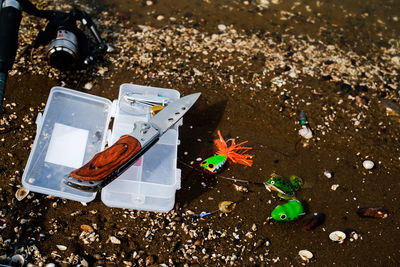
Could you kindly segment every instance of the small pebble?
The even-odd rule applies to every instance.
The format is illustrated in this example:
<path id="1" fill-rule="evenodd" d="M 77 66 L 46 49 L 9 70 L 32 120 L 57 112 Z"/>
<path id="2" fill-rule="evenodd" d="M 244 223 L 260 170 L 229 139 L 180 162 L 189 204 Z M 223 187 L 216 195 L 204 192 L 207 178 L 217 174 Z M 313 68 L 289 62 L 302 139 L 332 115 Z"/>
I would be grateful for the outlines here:
<path id="1" fill-rule="evenodd" d="M 324 171 L 324 175 L 328 178 L 332 178 L 333 176 L 332 172 L 328 171 Z"/>
<path id="2" fill-rule="evenodd" d="M 84 85 L 84 89 L 89 90 L 91 90 L 93 88 L 93 84 L 90 82 L 89 82 Z"/>
<path id="3" fill-rule="evenodd" d="M 218 26 L 218 30 L 221 31 L 225 31 L 227 27 L 223 24 L 219 24 Z"/>
<path id="4" fill-rule="evenodd" d="M 368 170 L 374 168 L 374 164 L 375 166 L 374 162 L 373 162 L 370 160 L 365 160 L 364 162 L 363 160 L 363 164 L 362 162 L 364 168 Z"/>
<path id="5" fill-rule="evenodd" d="M 62 245 L 57 245 L 57 247 L 60 251 L 64 251 L 68 248 L 66 246 Z"/>
<path id="6" fill-rule="evenodd" d="M 339 186 L 338 184 L 335 184 L 331 186 L 331 190 L 335 191 Z"/>

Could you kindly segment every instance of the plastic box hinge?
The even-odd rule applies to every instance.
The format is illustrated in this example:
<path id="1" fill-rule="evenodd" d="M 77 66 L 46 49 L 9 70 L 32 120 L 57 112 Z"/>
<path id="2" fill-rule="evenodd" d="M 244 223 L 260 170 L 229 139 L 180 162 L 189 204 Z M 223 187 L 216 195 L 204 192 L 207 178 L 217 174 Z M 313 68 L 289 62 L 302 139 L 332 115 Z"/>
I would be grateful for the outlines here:
<path id="1" fill-rule="evenodd" d="M 118 112 L 118 100 L 114 100 L 112 103 L 111 108 L 111 112 L 110 110 L 111 117 L 115 117 L 114 118 L 117 116 Z"/>
<path id="2" fill-rule="evenodd" d="M 180 190 L 181 188 L 181 169 L 178 169 L 177 167 L 176 172 L 176 190 Z"/>
<path id="3" fill-rule="evenodd" d="M 112 130 L 110 129 L 109 128 L 106 132 L 106 137 L 105 141 L 106 140 L 108 145 L 110 146 L 112 141 Z"/>
<path id="4" fill-rule="evenodd" d="M 111 107 L 110 113 L 110 117 L 113 118 L 115 118 L 118 114 L 118 100 L 113 100 Z M 111 145 L 112 139 L 112 130 L 110 129 L 108 129 L 105 134 L 106 134 L 106 138 L 105 140 L 107 141 L 108 145 Z"/>
<path id="5" fill-rule="evenodd" d="M 37 127 L 37 131 L 38 133 L 40 128 L 41 128 L 43 121 L 43 115 L 40 111 L 37 116 L 35 122 Z"/>

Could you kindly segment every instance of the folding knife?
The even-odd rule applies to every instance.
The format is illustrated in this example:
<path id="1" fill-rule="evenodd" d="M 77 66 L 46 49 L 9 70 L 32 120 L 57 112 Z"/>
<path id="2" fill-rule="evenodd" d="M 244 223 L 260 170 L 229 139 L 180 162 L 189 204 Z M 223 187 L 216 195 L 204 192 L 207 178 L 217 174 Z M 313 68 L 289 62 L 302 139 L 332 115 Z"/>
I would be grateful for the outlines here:
<path id="1" fill-rule="evenodd" d="M 117 142 L 103 151 L 98 153 L 87 163 L 81 167 L 71 172 L 63 178 L 63 182 L 69 186 L 83 191 L 94 192 L 105 186 L 115 179 L 120 175 L 139 158 L 171 127 L 180 120 L 183 115 L 189 110 L 199 97 L 201 93 L 196 93 L 181 98 L 171 103 L 154 116 L 147 122 L 136 122 L 133 131 L 129 134 L 121 136 Z"/>

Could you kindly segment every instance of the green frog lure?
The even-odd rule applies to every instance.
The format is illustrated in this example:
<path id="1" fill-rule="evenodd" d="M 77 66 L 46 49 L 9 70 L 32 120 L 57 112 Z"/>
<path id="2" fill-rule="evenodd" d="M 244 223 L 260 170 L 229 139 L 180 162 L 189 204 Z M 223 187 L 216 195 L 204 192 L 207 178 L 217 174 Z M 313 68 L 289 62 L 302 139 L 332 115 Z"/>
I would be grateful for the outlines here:
<path id="1" fill-rule="evenodd" d="M 250 159 L 254 156 L 246 154 L 252 147 L 246 147 L 242 145 L 248 142 L 246 141 L 236 144 L 235 139 L 229 139 L 231 142 L 230 146 L 227 145 L 227 143 L 223 138 L 219 130 L 217 132 L 220 139 L 213 140 L 218 150 L 215 156 L 210 157 L 201 162 L 200 166 L 207 172 L 212 174 L 216 174 L 220 171 L 227 161 L 244 165 L 248 166 L 252 166 L 253 161 Z"/>
<path id="2" fill-rule="evenodd" d="M 289 199 L 293 199 L 295 195 L 295 192 L 299 190 L 303 185 L 303 180 L 299 177 L 294 175 L 289 178 L 289 181 L 285 179 L 274 173 L 275 174 L 272 174 L 270 179 L 267 180 L 264 184 L 267 190 L 270 191 L 277 191 L 278 193 L 278 197 L 288 200 Z"/>
<path id="3" fill-rule="evenodd" d="M 297 219 L 305 214 L 303 207 L 300 201 L 296 200 L 291 200 L 286 203 L 282 205 L 279 205 L 272 211 L 271 216 L 274 220 L 279 221 L 292 221 L 297 220 Z"/>

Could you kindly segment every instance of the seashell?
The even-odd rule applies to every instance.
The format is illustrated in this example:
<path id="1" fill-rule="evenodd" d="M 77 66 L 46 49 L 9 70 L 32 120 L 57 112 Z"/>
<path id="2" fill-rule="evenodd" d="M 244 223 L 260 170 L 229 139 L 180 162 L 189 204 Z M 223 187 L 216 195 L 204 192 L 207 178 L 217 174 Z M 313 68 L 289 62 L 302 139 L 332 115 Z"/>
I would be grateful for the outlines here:
<path id="1" fill-rule="evenodd" d="M 313 258 L 313 254 L 310 251 L 306 250 L 300 250 L 298 254 L 299 254 L 299 255 L 302 259 L 303 260 L 308 262 L 309 260 Z"/>
<path id="2" fill-rule="evenodd" d="M 56 245 L 59 250 L 62 251 L 64 251 L 68 248 L 66 246 L 62 245 Z"/>
<path id="3" fill-rule="evenodd" d="M 194 243 L 195 246 L 201 246 L 203 244 L 202 240 L 196 240 Z"/>
<path id="4" fill-rule="evenodd" d="M 344 232 L 340 231 L 335 231 L 331 233 L 330 233 L 329 237 L 332 241 L 340 243 L 340 244 L 343 243 L 346 237 L 346 234 Z"/>
<path id="5" fill-rule="evenodd" d="M 345 232 L 347 239 L 348 237 L 351 242 L 358 239 L 359 237 L 358 233 L 355 230 L 351 229 L 346 229 L 344 232 L 344 234 Z"/>
<path id="6" fill-rule="evenodd" d="M 303 138 L 308 139 L 312 138 L 313 136 L 311 129 L 308 128 L 308 127 L 304 127 L 298 131 L 299 135 L 301 135 Z"/>
<path id="7" fill-rule="evenodd" d="M 117 238 L 114 236 L 110 236 L 109 239 L 110 242 L 114 244 L 121 244 L 121 241 Z"/>
<path id="8" fill-rule="evenodd" d="M 29 193 L 30 191 L 27 189 L 23 187 L 21 187 L 16 191 L 15 196 L 19 202 L 20 201 L 23 200 Z"/>
<path id="9" fill-rule="evenodd" d="M 309 216 L 303 219 L 301 224 L 302 224 L 303 229 L 304 229 L 308 231 L 315 229 L 318 226 L 324 223 L 325 219 L 325 214 L 319 213 L 315 213 L 311 216 Z"/>
<path id="10" fill-rule="evenodd" d="M 333 173 L 329 171 L 325 170 L 327 171 L 324 171 L 324 176 L 326 176 L 328 178 L 332 178 L 333 177 Z"/>
<path id="11" fill-rule="evenodd" d="M 19 254 L 16 254 L 11 257 L 11 263 L 10 261 L 11 266 L 20 266 L 22 267 L 24 265 L 25 261 L 25 260 L 23 256 Z"/>
<path id="12" fill-rule="evenodd" d="M 331 186 L 331 190 L 336 191 L 339 186 L 338 184 L 334 184 Z"/>
<path id="13" fill-rule="evenodd" d="M 228 213 L 232 212 L 235 208 L 236 207 L 236 203 L 231 201 L 224 201 L 220 202 L 218 206 L 219 206 L 219 209 L 221 212 Z"/>
<path id="14" fill-rule="evenodd" d="M 94 85 L 90 82 L 89 82 L 84 85 L 84 89 L 89 90 L 91 90 L 93 86 Z"/>
<path id="15" fill-rule="evenodd" d="M 228 28 L 223 24 L 219 24 L 218 26 L 218 30 L 220 31 L 224 31 Z"/>
<path id="16" fill-rule="evenodd" d="M 370 207 L 366 208 L 362 208 L 358 209 L 357 213 L 360 217 L 364 217 L 381 218 L 385 218 L 388 216 L 389 212 L 388 210 L 383 207 Z"/>
<path id="17" fill-rule="evenodd" d="M 239 192 L 246 192 L 247 194 L 248 190 L 246 187 L 237 185 L 235 184 L 233 184 L 234 189 Z"/>
<path id="18" fill-rule="evenodd" d="M 81 225 L 80 228 L 82 231 L 90 232 L 90 233 L 94 232 L 94 229 L 89 225 Z"/>
<path id="19" fill-rule="evenodd" d="M 351 242 L 355 241 L 353 240 L 358 240 L 359 236 L 357 232 L 351 232 L 349 236 Z"/>
<path id="20" fill-rule="evenodd" d="M 362 162 L 364 168 L 368 170 L 374 168 L 374 164 L 375 166 L 374 162 L 373 162 L 370 160 L 365 160 L 364 162 L 363 160 L 363 164 Z"/>

